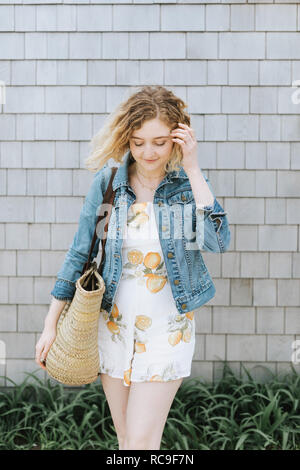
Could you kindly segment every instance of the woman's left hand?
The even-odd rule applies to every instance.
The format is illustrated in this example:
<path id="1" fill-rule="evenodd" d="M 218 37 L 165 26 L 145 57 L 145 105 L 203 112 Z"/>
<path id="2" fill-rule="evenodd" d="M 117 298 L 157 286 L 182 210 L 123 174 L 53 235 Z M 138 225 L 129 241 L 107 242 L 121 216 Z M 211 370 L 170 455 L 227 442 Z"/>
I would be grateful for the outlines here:
<path id="1" fill-rule="evenodd" d="M 182 123 L 178 123 L 179 127 L 170 132 L 173 141 L 177 143 L 181 146 L 183 156 L 181 164 L 185 171 L 187 171 L 198 167 L 197 150 L 197 142 L 195 136 L 194 130 L 187 125 Z"/>

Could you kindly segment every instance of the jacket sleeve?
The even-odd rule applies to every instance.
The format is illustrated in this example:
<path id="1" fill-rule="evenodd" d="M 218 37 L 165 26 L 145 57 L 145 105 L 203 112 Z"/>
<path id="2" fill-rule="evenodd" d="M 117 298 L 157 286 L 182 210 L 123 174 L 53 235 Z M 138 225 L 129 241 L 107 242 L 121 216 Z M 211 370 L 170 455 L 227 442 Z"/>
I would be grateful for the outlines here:
<path id="1" fill-rule="evenodd" d="M 95 176 L 89 190 L 85 198 L 84 204 L 80 213 L 78 229 L 66 254 L 63 264 L 57 274 L 57 279 L 51 294 L 54 297 L 60 300 L 72 300 L 75 292 L 77 279 L 80 277 L 84 266 L 88 259 L 88 255 L 95 228 L 98 215 L 98 210 L 103 200 L 103 196 L 105 192 L 109 180 L 111 169 L 107 167 L 104 167 L 95 174 Z M 98 252 L 100 240 L 98 236 L 92 254 L 92 260 L 96 257 Z"/>
<path id="2" fill-rule="evenodd" d="M 209 180 L 203 173 L 203 175 L 214 197 L 214 201 L 212 205 L 207 206 L 203 206 L 196 205 L 196 240 L 199 247 L 202 250 L 210 252 L 224 252 L 228 250 L 230 244 L 231 236 L 227 215 L 227 214 L 217 200 Z"/>

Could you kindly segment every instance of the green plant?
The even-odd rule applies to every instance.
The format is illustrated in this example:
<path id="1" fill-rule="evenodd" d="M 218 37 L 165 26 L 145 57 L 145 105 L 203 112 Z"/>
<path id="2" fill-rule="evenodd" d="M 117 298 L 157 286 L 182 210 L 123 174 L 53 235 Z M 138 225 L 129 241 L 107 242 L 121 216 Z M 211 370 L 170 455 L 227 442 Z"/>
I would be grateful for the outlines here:
<path id="1" fill-rule="evenodd" d="M 300 376 L 295 372 L 280 379 L 274 375 L 267 383 L 259 383 L 254 380 L 246 369 L 247 381 L 237 378 L 225 363 L 222 379 L 215 383 L 206 383 L 198 378 L 190 378 L 183 382 L 176 395 L 166 423 L 162 439 L 161 449 L 172 450 L 196 449 L 201 450 L 293 450 L 300 449 L 299 403 L 300 395 Z M 51 384 L 49 379 L 44 383 L 33 374 L 28 373 L 25 381 L 20 385 L 15 384 L 12 380 L 6 377 L 14 386 L 0 392 L 0 450 L 34 449 L 49 450 L 63 449 L 68 450 L 118 450 L 118 443 L 110 412 L 101 383 L 96 382 L 75 390 L 66 389 L 61 383 Z M 29 377 L 33 377 L 33 382 L 28 383 Z"/>

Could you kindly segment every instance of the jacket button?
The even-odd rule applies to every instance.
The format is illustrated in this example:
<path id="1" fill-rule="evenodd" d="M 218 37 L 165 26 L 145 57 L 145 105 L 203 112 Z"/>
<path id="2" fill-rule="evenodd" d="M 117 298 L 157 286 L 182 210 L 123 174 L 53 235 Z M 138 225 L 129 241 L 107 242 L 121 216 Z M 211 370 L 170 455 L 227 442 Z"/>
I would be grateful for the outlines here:
<path id="1" fill-rule="evenodd" d="M 162 226 L 162 230 L 165 231 L 167 230 L 167 226 Z"/>
<path id="2" fill-rule="evenodd" d="M 182 304 L 182 309 L 186 309 L 187 308 L 186 304 Z"/>
<path id="3" fill-rule="evenodd" d="M 163 202 L 161 201 L 159 201 L 158 204 L 160 206 L 162 206 Z"/>
<path id="4" fill-rule="evenodd" d="M 183 202 L 184 201 L 186 200 L 186 197 L 182 194 L 181 198 Z"/>
<path id="5" fill-rule="evenodd" d="M 167 254 L 168 258 L 173 258 L 174 257 L 173 253 L 169 252 L 168 251 L 168 256 Z"/>
<path id="6" fill-rule="evenodd" d="M 174 280 L 174 284 L 177 285 L 179 284 L 179 280 Z"/>

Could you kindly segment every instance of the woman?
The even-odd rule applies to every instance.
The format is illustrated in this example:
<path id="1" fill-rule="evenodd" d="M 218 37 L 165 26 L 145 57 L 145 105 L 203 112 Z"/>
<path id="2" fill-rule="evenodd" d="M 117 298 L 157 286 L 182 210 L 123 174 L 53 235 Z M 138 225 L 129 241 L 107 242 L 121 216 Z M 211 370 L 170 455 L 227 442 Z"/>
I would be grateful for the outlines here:
<path id="1" fill-rule="evenodd" d="M 226 252 L 230 242 L 230 232 L 226 213 L 215 198 L 209 181 L 202 173 L 198 165 L 196 140 L 184 102 L 162 86 L 145 86 L 118 107 L 101 130 L 92 140 L 93 151 L 86 162 L 89 169 L 97 172 L 80 215 L 79 226 L 51 293 L 53 297 L 42 335 L 36 347 L 36 362 L 43 368 L 47 353 L 56 336 L 56 324 L 66 301 L 73 298 L 76 282 L 87 259 L 99 207 L 111 175 L 111 168 L 103 165 L 111 158 L 121 163 L 114 177 L 113 188 L 116 192 L 105 248 L 105 259 L 102 275 L 106 286 L 99 319 L 99 348 L 101 381 L 107 398 L 118 439 L 120 449 L 159 449 L 165 423 L 175 395 L 184 377 L 189 376 L 195 345 L 195 328 L 194 309 L 204 304 L 214 296 L 215 288 L 201 255 L 200 249 L 215 252 Z M 93 257 L 98 256 L 99 234 Z M 125 209 L 126 221 L 121 222 Z"/>

